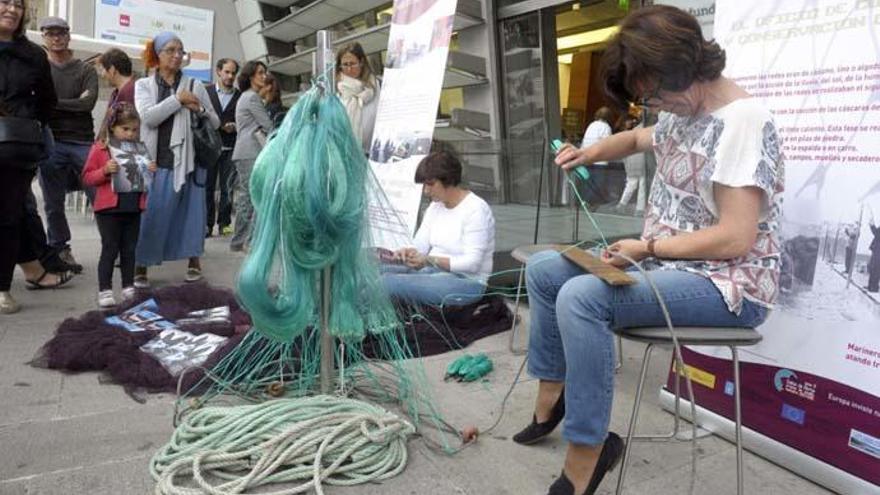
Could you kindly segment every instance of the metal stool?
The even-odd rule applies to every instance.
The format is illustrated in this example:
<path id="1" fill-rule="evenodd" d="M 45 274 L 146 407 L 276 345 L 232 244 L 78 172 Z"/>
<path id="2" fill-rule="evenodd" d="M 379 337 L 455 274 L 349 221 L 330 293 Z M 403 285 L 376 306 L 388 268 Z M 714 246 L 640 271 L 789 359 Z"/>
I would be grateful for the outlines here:
<path id="1" fill-rule="evenodd" d="M 516 355 L 521 355 L 526 353 L 527 349 L 517 349 L 515 346 L 516 335 L 519 319 L 519 313 L 518 313 L 523 285 L 525 272 L 528 261 L 533 255 L 539 252 L 549 250 L 555 250 L 557 244 L 533 244 L 516 247 L 511 253 L 511 256 L 521 264 L 516 291 L 513 319 L 509 340 L 509 350 Z M 618 335 L 617 342 L 618 351 L 617 354 L 617 362 L 615 366 L 615 371 L 619 369 L 622 365 L 622 340 Z"/>
<path id="2" fill-rule="evenodd" d="M 526 266 L 531 256 L 539 252 L 554 249 L 555 245 L 551 244 L 532 244 L 517 247 L 511 252 L 511 256 L 521 264 L 516 291 L 513 319 L 509 341 L 509 349 L 513 354 L 518 355 L 525 354 L 526 349 L 516 349 L 515 344 L 516 332 L 519 320 L 519 308 Z"/>
<path id="3" fill-rule="evenodd" d="M 735 441 L 737 452 L 737 494 L 742 495 L 743 491 L 742 429 L 739 361 L 737 348 L 754 345 L 762 340 L 762 335 L 752 328 L 722 327 L 675 327 L 675 335 L 680 345 L 723 346 L 731 349 L 734 377 Z M 616 493 L 621 495 L 633 440 L 638 439 L 671 439 L 677 437 L 679 426 L 680 379 L 677 375 L 675 382 L 675 399 L 674 428 L 672 434 L 662 435 L 634 435 L 643 388 L 651 353 L 655 346 L 673 346 L 673 340 L 667 327 L 628 328 L 616 332 L 620 337 L 647 344 L 636 392 L 636 395 L 627 433 L 625 449 L 617 485 Z M 697 417 L 691 419 L 697 425 Z"/>

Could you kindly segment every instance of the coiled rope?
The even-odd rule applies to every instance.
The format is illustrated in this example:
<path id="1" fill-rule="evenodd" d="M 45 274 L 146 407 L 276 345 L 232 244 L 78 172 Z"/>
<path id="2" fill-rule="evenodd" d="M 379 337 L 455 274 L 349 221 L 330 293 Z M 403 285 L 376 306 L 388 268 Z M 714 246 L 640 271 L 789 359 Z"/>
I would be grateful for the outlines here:
<path id="1" fill-rule="evenodd" d="M 176 430 L 169 443 L 151 459 L 150 473 L 157 482 L 155 493 L 159 495 L 237 495 L 249 493 L 251 489 L 270 483 L 299 483 L 292 487 L 266 493 L 274 495 L 291 495 L 313 490 L 323 495 L 322 484 L 347 486 L 388 479 L 402 472 L 407 462 L 406 438 L 416 432 L 409 422 L 381 408 L 361 401 L 331 396 L 315 396 L 302 398 L 274 400 L 257 405 L 206 408 L 195 411 Z M 190 476 L 196 486 L 184 486 L 177 483 Z"/>

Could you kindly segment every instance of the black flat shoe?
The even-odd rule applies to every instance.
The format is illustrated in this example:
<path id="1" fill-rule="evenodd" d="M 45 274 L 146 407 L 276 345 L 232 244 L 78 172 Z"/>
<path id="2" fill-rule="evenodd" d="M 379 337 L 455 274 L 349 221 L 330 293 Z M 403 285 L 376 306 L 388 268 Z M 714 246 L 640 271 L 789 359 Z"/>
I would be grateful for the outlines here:
<path id="1" fill-rule="evenodd" d="M 603 448 L 587 488 L 582 495 L 594 495 L 605 475 L 616 467 L 622 457 L 624 450 L 624 441 L 616 434 L 610 431 L 603 445 Z M 574 495 L 574 487 L 563 471 L 560 476 L 549 488 L 548 495 Z"/>
<path id="2" fill-rule="evenodd" d="M 514 442 L 524 445 L 530 445 L 539 441 L 551 433 L 563 419 L 565 414 L 564 390 L 553 407 L 550 417 L 546 422 L 538 423 L 534 414 L 531 424 L 512 437 Z"/>

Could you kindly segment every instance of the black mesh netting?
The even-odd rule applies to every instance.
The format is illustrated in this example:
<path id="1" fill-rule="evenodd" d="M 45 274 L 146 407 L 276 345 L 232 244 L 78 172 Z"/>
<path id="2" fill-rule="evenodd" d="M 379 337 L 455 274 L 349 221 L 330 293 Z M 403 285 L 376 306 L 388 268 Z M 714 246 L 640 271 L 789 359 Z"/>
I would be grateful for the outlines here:
<path id="1" fill-rule="evenodd" d="M 159 331 L 130 332 L 107 323 L 105 319 L 110 313 L 94 310 L 75 318 L 67 318 L 58 327 L 54 337 L 43 346 L 31 362 L 31 365 L 70 372 L 99 371 L 106 373 L 104 380 L 124 386 L 128 392 L 174 392 L 178 386 L 177 379 L 167 372 L 157 360 L 140 350 L 141 346 L 155 337 Z M 510 329 L 513 316 L 500 296 L 487 296 L 476 304 L 443 310 L 422 308 L 417 317 L 413 317 L 414 310 L 403 306 L 399 310 L 404 321 L 407 344 L 416 356 L 429 356 L 465 347 L 477 340 Z M 119 313 L 151 297 L 155 299 L 159 314 L 172 321 L 185 317 L 191 311 L 222 306 L 230 307 L 230 323 L 216 323 L 187 326 L 185 330 L 196 335 L 208 332 L 230 338 L 208 358 L 204 368 L 210 368 L 237 346 L 250 327 L 250 317 L 238 304 L 233 291 L 201 283 L 165 287 L 149 291 L 141 291 L 136 299 L 118 307 L 114 313 Z M 193 370 L 185 374 L 182 390 L 189 390 L 203 378 L 203 370 Z M 366 357 L 376 357 L 379 347 L 368 335 L 362 347 Z"/>

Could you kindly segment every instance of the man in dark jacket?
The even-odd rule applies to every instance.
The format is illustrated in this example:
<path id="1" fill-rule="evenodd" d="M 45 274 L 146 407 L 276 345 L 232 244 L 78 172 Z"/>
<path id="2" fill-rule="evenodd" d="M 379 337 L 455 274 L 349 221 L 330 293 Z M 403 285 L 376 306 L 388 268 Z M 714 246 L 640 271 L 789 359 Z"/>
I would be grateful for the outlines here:
<path id="1" fill-rule="evenodd" d="M 215 111 L 221 122 L 220 133 L 223 144 L 222 152 L 217 166 L 211 169 L 206 181 L 206 196 L 207 208 L 206 237 L 212 237 L 213 229 L 216 220 L 219 235 L 227 235 L 231 233 L 232 195 L 232 189 L 231 185 L 235 179 L 233 175 L 235 170 L 231 160 L 231 156 L 236 140 L 235 111 L 241 92 L 233 85 L 239 69 L 238 63 L 233 59 L 223 58 L 216 63 L 216 84 L 205 85 Z M 218 181 L 220 191 L 219 206 L 216 202 L 215 193 Z"/>
<path id="2" fill-rule="evenodd" d="M 58 251 L 65 262 L 81 270 L 70 252 L 69 243 L 71 236 L 65 212 L 64 203 L 66 192 L 81 189 L 79 178 L 94 137 L 94 125 L 92 114 L 98 95 L 98 77 L 93 66 L 73 57 L 73 52 L 69 49 L 70 29 L 66 21 L 57 17 L 47 17 L 38 22 L 50 63 L 53 81 L 58 100 L 48 122 L 55 139 L 55 144 L 48 159 L 40 164 L 39 178 L 44 198 L 49 246 Z M 91 199 L 91 191 L 87 190 L 87 194 Z"/>

